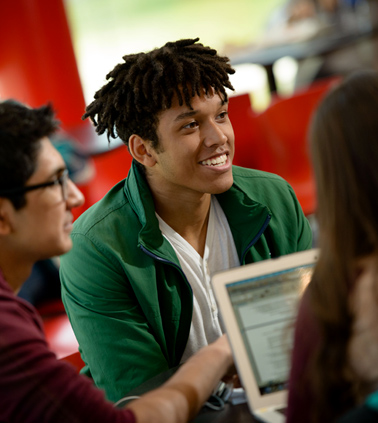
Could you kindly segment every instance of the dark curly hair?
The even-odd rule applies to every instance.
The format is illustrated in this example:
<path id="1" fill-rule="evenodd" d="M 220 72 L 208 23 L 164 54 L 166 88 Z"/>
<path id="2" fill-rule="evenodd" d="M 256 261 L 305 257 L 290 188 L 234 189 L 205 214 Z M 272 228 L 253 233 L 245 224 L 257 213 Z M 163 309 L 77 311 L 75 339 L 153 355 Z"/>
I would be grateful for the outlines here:
<path id="1" fill-rule="evenodd" d="M 95 125 L 98 134 L 102 134 L 107 131 L 108 139 L 119 137 L 127 146 L 129 138 L 132 134 L 137 134 L 145 140 L 149 140 L 154 149 L 158 148 L 159 141 L 156 133 L 158 122 L 158 113 L 171 107 L 173 97 L 177 96 L 180 105 L 186 104 L 191 108 L 191 98 L 204 92 L 208 93 L 212 88 L 221 98 L 223 102 L 227 101 L 227 95 L 225 87 L 234 90 L 229 80 L 229 75 L 235 72 L 230 65 L 228 58 L 217 55 L 216 50 L 204 46 L 195 39 L 185 39 L 174 42 L 169 42 L 162 47 L 153 50 L 147 53 L 131 54 L 123 57 L 124 63 L 118 64 L 106 77 L 108 81 L 94 96 L 95 100 L 87 107 L 83 119 L 89 117 Z"/>
<path id="2" fill-rule="evenodd" d="M 2 190 L 7 190 L 15 188 L 23 187 L 34 172 L 37 164 L 37 157 L 40 146 L 40 142 L 42 138 L 51 136 L 59 127 L 59 121 L 55 119 L 55 115 L 51 105 L 47 105 L 33 109 L 13 100 L 7 100 L 0 103 L 0 196 L 9 198 L 16 209 L 20 209 L 27 203 L 24 194 L 13 196 L 6 194 L 2 194 Z"/>

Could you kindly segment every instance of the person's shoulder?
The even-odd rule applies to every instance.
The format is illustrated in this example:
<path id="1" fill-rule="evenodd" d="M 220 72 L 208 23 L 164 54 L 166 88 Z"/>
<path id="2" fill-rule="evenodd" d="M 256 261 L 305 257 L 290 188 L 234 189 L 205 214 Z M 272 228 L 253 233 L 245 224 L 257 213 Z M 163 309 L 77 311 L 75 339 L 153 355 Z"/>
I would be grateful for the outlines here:
<path id="1" fill-rule="evenodd" d="M 233 165 L 233 174 L 236 181 L 245 179 L 249 180 L 254 179 L 264 181 L 267 183 L 276 184 L 283 184 L 287 186 L 290 184 L 280 176 L 276 174 L 263 171 L 254 169 L 240 167 Z"/>
<path id="2" fill-rule="evenodd" d="M 263 198 L 267 197 L 268 198 L 279 196 L 281 199 L 285 197 L 290 197 L 290 202 L 292 195 L 292 188 L 288 182 L 279 175 L 263 171 L 235 166 L 233 167 L 234 184 L 245 192 L 248 193 L 257 199 L 261 197 Z"/>

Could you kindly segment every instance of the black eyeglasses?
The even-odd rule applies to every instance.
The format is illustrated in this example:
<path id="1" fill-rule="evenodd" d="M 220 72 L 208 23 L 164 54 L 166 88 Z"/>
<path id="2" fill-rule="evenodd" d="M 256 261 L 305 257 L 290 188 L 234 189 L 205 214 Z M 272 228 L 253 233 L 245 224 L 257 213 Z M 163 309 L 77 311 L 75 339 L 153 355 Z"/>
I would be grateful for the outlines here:
<path id="1" fill-rule="evenodd" d="M 0 196 L 10 197 L 23 194 L 30 191 L 47 187 L 59 184 L 61 186 L 63 202 L 67 200 L 67 189 L 69 176 L 68 175 L 68 171 L 69 170 L 65 169 L 60 176 L 55 179 L 55 180 L 39 184 L 27 186 L 11 189 L 0 190 Z"/>

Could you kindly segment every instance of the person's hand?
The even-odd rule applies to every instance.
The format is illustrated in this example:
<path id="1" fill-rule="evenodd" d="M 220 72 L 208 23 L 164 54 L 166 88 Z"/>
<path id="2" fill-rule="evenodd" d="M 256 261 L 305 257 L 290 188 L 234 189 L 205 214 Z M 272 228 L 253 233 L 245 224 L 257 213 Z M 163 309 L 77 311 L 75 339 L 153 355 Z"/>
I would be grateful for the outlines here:
<path id="1" fill-rule="evenodd" d="M 226 372 L 222 378 L 222 381 L 226 383 L 232 383 L 235 388 L 241 387 L 240 382 L 234 363 L 231 349 L 229 344 L 228 339 L 226 334 L 224 334 L 216 341 L 211 345 L 217 348 L 221 349 L 229 355 L 230 359 L 230 364 Z"/>
<path id="2" fill-rule="evenodd" d="M 231 375 L 233 376 L 227 375 L 221 379 L 223 380 L 222 381 L 228 384 L 232 384 L 234 388 L 242 388 L 242 385 L 240 380 L 238 374 L 234 373 L 236 374 Z"/>
<path id="3" fill-rule="evenodd" d="M 191 420 L 196 414 L 211 394 L 221 378 L 225 376 L 229 380 L 233 379 L 236 374 L 232 353 L 226 335 L 223 335 L 214 342 L 204 347 L 191 357 L 177 371 L 167 382 L 159 388 L 144 395 L 139 399 L 132 402 L 127 406 L 135 413 L 138 422 L 142 423 L 146 422 L 171 423 L 183 423 Z"/>

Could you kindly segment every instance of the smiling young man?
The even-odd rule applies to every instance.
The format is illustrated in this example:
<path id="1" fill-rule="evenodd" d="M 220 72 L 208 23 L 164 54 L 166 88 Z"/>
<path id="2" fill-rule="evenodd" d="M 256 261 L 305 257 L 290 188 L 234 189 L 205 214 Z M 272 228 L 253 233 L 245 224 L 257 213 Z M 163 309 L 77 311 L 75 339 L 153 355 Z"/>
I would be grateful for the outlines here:
<path id="1" fill-rule="evenodd" d="M 194 356 L 169 380 L 160 388 L 129 404 L 126 409 L 118 409 L 104 399 L 104 394 L 93 386 L 93 382 L 78 374 L 72 366 L 57 359 L 49 349 L 44 336 L 42 323 L 34 307 L 15 294 L 29 275 L 35 262 L 39 260 L 66 253 L 72 246 L 70 235 L 72 228 L 72 208 L 82 205 L 83 195 L 68 177 L 66 166 L 61 156 L 47 138 L 59 127 L 50 106 L 32 109 L 13 101 L 0 102 L 0 394 L 0 421 L 12 423 L 117 423 L 183 423 L 188 421 L 200 408 L 224 374 L 234 375 L 231 351 L 225 337 L 220 338 Z"/>
<path id="2" fill-rule="evenodd" d="M 79 218 L 72 233 L 74 248 L 61 261 L 62 296 L 86 363 L 86 371 L 111 400 L 117 400 L 131 389 L 157 374 L 184 362 L 197 351 L 223 334 L 209 278 L 213 272 L 309 248 L 311 244 L 311 230 L 291 187 L 278 176 L 248 169 L 233 167 L 234 134 L 228 115 L 227 88 L 232 89 L 228 75 L 234 73 L 227 58 L 219 56 L 216 51 L 193 40 L 178 40 L 150 52 L 126 56 L 107 76 L 108 83 L 97 92 L 85 115 L 93 120 L 99 134 L 107 132 L 109 137 L 119 136 L 129 148 L 134 160 L 127 178 L 118 184 L 99 202 Z"/>

